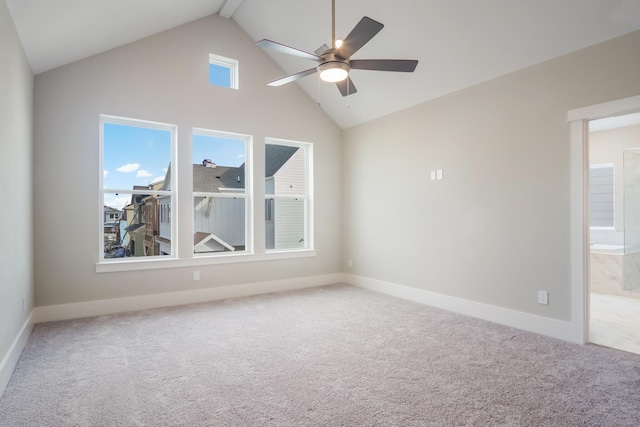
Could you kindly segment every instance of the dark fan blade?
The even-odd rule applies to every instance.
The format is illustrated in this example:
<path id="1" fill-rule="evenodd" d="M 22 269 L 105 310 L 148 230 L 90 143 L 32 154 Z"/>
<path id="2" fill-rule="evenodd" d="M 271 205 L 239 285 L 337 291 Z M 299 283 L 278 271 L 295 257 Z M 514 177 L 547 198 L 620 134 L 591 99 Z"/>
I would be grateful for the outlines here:
<path id="1" fill-rule="evenodd" d="M 322 61 L 322 58 L 314 54 L 310 53 L 288 46 L 270 40 L 264 39 L 257 42 L 256 45 L 257 45 L 263 48 L 267 48 L 281 52 L 287 54 L 299 57 L 316 61 Z"/>
<path id="2" fill-rule="evenodd" d="M 349 58 L 377 34 L 384 26 L 384 25 L 372 19 L 365 16 L 360 21 L 353 29 L 345 39 L 343 43 L 336 53 L 341 57 L 345 59 Z"/>
<path id="3" fill-rule="evenodd" d="M 344 80 L 336 83 L 337 86 L 343 97 L 345 97 L 349 95 L 355 94 L 357 91 L 353 82 L 350 78 L 348 78 Z"/>
<path id="4" fill-rule="evenodd" d="M 417 66 L 418 62 L 417 60 L 381 60 L 372 59 L 368 60 L 351 60 L 350 65 L 351 69 L 371 70 L 380 71 L 407 72 L 413 72 Z"/>
<path id="5" fill-rule="evenodd" d="M 294 74 L 288 76 L 272 82 L 268 83 L 268 85 L 273 86 L 280 86 L 292 82 L 309 75 L 313 74 L 317 72 L 317 68 L 313 68 Z"/>

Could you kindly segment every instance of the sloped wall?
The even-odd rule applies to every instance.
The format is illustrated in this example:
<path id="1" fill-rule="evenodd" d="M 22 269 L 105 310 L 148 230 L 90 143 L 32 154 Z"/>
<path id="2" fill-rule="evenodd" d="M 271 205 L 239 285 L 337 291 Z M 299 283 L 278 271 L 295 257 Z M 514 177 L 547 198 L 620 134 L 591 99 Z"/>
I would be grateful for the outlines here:
<path id="1" fill-rule="evenodd" d="M 232 21 L 214 15 L 60 68 L 35 76 L 35 231 L 38 236 L 35 252 L 36 305 L 41 306 L 136 296 L 336 273 L 340 269 L 341 225 L 341 166 L 339 162 L 341 131 L 296 84 L 276 88 L 265 85 L 271 77 L 282 74 L 282 70 Z M 256 163 L 265 162 L 260 147 L 266 137 L 314 142 L 315 164 L 316 225 L 315 229 L 317 256 L 310 258 L 197 267 L 201 272 L 201 281 L 193 281 L 193 268 L 184 268 L 96 274 L 98 239 L 99 114 L 107 114 L 169 123 L 178 125 L 178 144 L 190 144 L 192 127 L 254 135 Z M 208 85 L 208 64 L 209 52 L 237 59 L 240 63 L 240 91 Z M 178 203 L 179 217 L 188 223 L 192 217 L 192 200 L 182 196 Z M 178 158 L 182 171 L 178 182 L 190 182 L 190 158 Z M 257 227 L 258 238 L 263 238 Z"/>

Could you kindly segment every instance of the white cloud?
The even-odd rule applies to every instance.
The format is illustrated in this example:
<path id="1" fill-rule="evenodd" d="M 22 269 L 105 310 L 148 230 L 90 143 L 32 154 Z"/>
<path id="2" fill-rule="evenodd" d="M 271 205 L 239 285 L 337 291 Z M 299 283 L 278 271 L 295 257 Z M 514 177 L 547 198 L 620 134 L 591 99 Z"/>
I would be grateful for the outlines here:
<path id="1" fill-rule="evenodd" d="M 131 195 L 124 196 L 110 195 L 105 195 L 104 204 L 113 208 L 121 210 L 125 206 L 131 202 Z"/>
<path id="2" fill-rule="evenodd" d="M 166 173 L 168 170 L 168 168 L 163 168 L 162 171 Z"/>
<path id="3" fill-rule="evenodd" d="M 238 159 L 244 158 L 244 154 L 240 154 L 235 157 Z"/>
<path id="4" fill-rule="evenodd" d="M 106 178 L 109 173 L 107 170 L 104 170 L 103 173 L 103 178 Z"/>
<path id="5" fill-rule="evenodd" d="M 148 177 L 152 176 L 152 174 L 145 170 L 141 170 L 143 169 L 139 170 L 138 171 L 136 175 L 137 178 L 144 177 Z"/>
<path id="6" fill-rule="evenodd" d="M 117 171 L 125 173 L 129 173 L 137 170 L 140 166 L 140 164 L 138 163 L 130 163 L 117 168 Z"/>

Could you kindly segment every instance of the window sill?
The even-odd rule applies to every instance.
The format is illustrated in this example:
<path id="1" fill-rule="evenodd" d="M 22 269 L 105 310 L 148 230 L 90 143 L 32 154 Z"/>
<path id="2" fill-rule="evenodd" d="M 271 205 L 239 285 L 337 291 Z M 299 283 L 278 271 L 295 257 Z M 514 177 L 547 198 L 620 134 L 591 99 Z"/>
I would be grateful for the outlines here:
<path id="1" fill-rule="evenodd" d="M 195 256 L 192 258 L 179 258 L 131 259 L 125 260 L 103 261 L 96 263 L 96 273 L 120 272 L 125 271 L 150 270 L 169 268 L 191 267 L 211 265 L 275 260 L 311 257 L 316 256 L 316 249 L 303 249 L 305 250 L 285 251 L 273 251 L 266 253 L 259 254 L 245 253 L 201 256 Z"/>

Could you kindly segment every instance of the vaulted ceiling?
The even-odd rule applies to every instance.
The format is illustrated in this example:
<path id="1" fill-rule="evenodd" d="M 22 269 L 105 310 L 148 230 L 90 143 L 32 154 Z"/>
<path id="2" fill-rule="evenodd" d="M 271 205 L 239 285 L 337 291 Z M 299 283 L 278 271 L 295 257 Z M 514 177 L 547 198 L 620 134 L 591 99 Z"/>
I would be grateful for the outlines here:
<path id="1" fill-rule="evenodd" d="M 353 59 L 384 58 L 420 60 L 413 74 L 351 70 L 351 76 L 358 90 L 357 94 L 343 98 L 333 84 L 319 83 L 316 76 L 305 77 L 297 83 L 344 129 L 555 57 L 640 29 L 640 0 L 400 0 L 396 1 L 364 0 L 336 0 L 336 35 L 343 38 L 365 15 L 385 24 L 384 29 L 354 55 Z M 331 40 L 331 0 L 6 0 L 33 70 L 37 74 L 214 13 L 235 20 L 255 41 L 266 38 L 310 52 Z M 268 54 L 283 68 L 283 76 L 313 67 L 313 62 L 269 50 Z"/>

